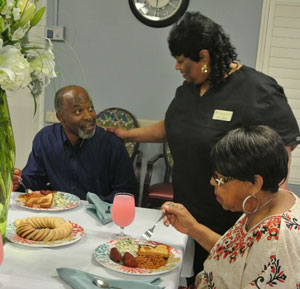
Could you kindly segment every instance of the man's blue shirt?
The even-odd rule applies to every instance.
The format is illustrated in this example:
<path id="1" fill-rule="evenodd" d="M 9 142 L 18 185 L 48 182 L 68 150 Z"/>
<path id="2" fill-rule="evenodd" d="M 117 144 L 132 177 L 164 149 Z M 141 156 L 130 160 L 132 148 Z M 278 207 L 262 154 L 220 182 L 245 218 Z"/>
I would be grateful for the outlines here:
<path id="1" fill-rule="evenodd" d="M 86 193 L 91 192 L 96 193 L 103 201 L 112 202 L 114 194 L 118 192 L 128 192 L 134 194 L 137 202 L 138 198 L 137 183 L 133 167 L 132 162 L 122 141 L 114 135 L 104 131 L 101 127 L 96 127 L 95 135 L 91 138 L 87 139 L 80 139 L 73 147 L 66 136 L 60 123 L 48 126 L 42 129 L 34 138 L 32 151 L 25 167 L 22 172 L 23 183 L 29 188 L 33 190 L 56 190 L 71 193 L 78 196 L 81 199 L 86 199 Z"/>

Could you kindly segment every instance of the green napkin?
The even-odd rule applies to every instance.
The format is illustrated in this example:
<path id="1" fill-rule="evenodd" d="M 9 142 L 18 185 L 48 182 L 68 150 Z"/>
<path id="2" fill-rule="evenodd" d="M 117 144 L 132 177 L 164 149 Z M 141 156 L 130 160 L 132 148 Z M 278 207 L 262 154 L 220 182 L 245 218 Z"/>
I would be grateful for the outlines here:
<path id="1" fill-rule="evenodd" d="M 163 289 L 164 287 L 157 286 L 162 282 L 162 278 L 157 278 L 153 280 L 145 280 L 141 281 L 133 280 L 124 280 L 110 279 L 99 276 L 85 272 L 80 270 L 69 268 L 56 268 L 57 272 L 61 279 L 62 279 L 67 283 L 74 289 L 93 289 L 100 288 L 94 285 L 92 281 L 94 277 L 98 277 L 107 282 L 111 286 L 119 287 L 123 289 Z M 128 278 L 131 279 L 131 277 Z"/>
<path id="2" fill-rule="evenodd" d="M 112 221 L 111 214 L 111 204 L 108 203 L 101 200 L 96 194 L 89 192 L 88 192 L 86 196 L 88 203 L 86 206 L 86 212 L 94 218 L 103 225 L 108 223 Z"/>

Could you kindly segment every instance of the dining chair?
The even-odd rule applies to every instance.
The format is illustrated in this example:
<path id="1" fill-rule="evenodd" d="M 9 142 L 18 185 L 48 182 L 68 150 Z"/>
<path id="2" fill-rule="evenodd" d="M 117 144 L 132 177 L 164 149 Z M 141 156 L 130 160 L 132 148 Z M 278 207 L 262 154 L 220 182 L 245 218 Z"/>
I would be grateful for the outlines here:
<path id="1" fill-rule="evenodd" d="M 173 201 L 173 187 L 171 178 L 172 176 L 173 163 L 173 159 L 167 142 L 163 144 L 163 153 L 157 154 L 150 159 L 147 163 L 147 167 L 145 177 L 143 189 L 142 200 L 142 207 L 154 208 L 162 205 L 166 201 Z M 165 167 L 164 175 L 163 177 L 163 181 L 158 183 L 151 184 L 151 180 L 155 163 L 160 159 L 164 159 Z"/>
<path id="2" fill-rule="evenodd" d="M 138 121 L 132 113 L 122 108 L 114 107 L 110 107 L 112 108 L 107 108 L 103 110 L 97 114 L 96 124 L 103 128 L 113 126 L 113 127 L 122 128 L 128 130 L 139 127 Z M 125 142 L 125 146 L 130 157 L 134 165 L 135 169 L 135 173 L 138 184 L 138 188 L 140 188 L 141 171 L 142 165 L 142 153 L 139 149 L 139 142 Z"/>

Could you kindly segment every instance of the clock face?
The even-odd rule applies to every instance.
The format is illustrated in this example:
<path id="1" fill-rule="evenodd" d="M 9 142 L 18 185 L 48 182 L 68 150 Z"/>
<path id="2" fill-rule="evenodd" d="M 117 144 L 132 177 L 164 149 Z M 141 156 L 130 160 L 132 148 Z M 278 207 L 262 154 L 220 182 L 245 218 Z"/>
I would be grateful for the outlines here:
<path id="1" fill-rule="evenodd" d="M 190 0 L 129 0 L 129 4 L 132 11 L 136 18 L 146 25 L 154 27 L 164 27 L 170 25 L 178 20 L 184 13 L 187 9 Z"/>

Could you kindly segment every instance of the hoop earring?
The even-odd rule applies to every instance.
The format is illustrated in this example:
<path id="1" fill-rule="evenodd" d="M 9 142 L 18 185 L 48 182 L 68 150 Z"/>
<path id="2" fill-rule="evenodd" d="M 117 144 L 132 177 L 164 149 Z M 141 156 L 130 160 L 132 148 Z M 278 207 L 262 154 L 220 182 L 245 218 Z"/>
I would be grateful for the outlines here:
<path id="1" fill-rule="evenodd" d="M 250 195 L 246 197 L 243 202 L 242 207 L 244 213 L 247 214 L 252 214 L 256 212 L 259 208 L 259 202 L 257 198 L 254 196 Z M 246 211 L 245 206 L 246 202 L 251 198 L 253 198 L 257 201 L 257 205 L 256 208 L 252 211 L 250 212 Z"/>
<path id="2" fill-rule="evenodd" d="M 208 71 L 207 65 L 205 64 L 204 64 L 201 69 L 202 73 L 202 74 L 206 75 Z"/>

